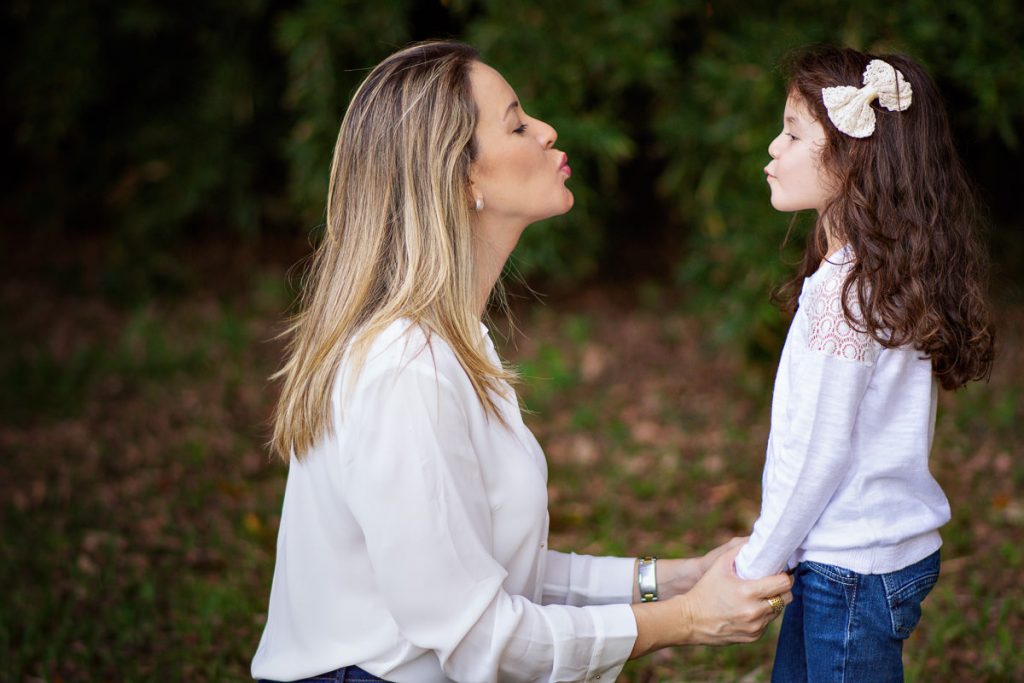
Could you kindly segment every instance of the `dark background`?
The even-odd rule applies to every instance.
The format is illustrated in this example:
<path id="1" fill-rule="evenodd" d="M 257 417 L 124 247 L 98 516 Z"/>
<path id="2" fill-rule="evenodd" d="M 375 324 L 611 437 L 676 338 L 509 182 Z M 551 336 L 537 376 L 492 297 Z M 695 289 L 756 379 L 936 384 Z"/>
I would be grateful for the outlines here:
<path id="1" fill-rule="evenodd" d="M 333 0 L 184 3 L 80 1 L 8 3 L 3 14 L 4 106 L 4 245 L 10 253 L 67 251 L 72 271 L 85 241 L 101 252 L 85 273 L 67 272 L 68 284 L 101 288 L 102 294 L 130 303 L 193 286 L 187 254 L 195 244 L 252 245 L 294 243 L 299 254 L 321 222 L 331 147 L 348 96 L 370 66 L 410 40 L 452 36 L 469 41 L 510 80 L 531 112 L 554 124 L 573 160 L 578 205 L 570 216 L 529 232 L 516 258 L 519 269 L 539 282 L 577 283 L 584 280 L 653 274 L 742 300 L 741 308 L 751 307 L 779 271 L 770 265 L 788 220 L 769 209 L 761 168 L 779 120 L 783 95 L 774 66 L 789 48 L 823 40 L 874 50 L 908 51 L 928 66 L 946 94 L 962 152 L 992 212 L 992 240 L 1007 282 L 1015 280 L 1021 253 L 1013 237 L 1020 226 L 1021 125 L 1024 118 L 1024 19 L 1015 2 L 618 2 L 350 2 Z"/>

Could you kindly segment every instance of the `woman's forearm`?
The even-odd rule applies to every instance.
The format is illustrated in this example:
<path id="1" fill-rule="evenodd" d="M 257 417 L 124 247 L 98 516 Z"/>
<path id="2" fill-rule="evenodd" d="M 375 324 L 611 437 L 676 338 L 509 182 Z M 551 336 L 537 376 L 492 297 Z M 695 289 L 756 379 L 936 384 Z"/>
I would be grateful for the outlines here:
<path id="1" fill-rule="evenodd" d="M 767 598 L 780 594 L 785 604 L 793 600 L 789 591 L 793 580 L 783 573 L 752 581 L 744 581 L 738 578 L 733 569 L 733 560 L 740 547 L 730 542 L 728 549 L 719 553 L 707 572 L 684 594 L 654 602 L 631 605 L 637 625 L 637 635 L 630 657 L 635 658 L 668 646 L 701 644 L 720 645 L 735 643 L 751 642 L 759 638 L 770 621 L 778 615 Z"/>
<path id="2" fill-rule="evenodd" d="M 688 558 L 684 559 L 658 559 L 656 567 L 659 600 L 663 601 L 686 593 L 694 586 L 704 573 L 700 558 Z M 633 579 L 632 603 L 640 603 L 639 583 Z M 633 576 L 636 577 L 639 566 L 639 559 L 634 566 Z"/>
<path id="3" fill-rule="evenodd" d="M 656 566 L 658 591 L 659 599 L 664 600 L 685 594 L 691 590 L 712 565 L 719 556 L 736 547 L 741 546 L 746 542 L 747 537 L 737 537 L 713 549 L 701 557 L 678 559 L 659 559 Z M 638 583 L 634 578 L 632 594 L 632 603 L 640 602 L 640 596 Z M 639 564 L 639 559 L 634 564 L 633 576 L 636 577 Z"/>
<path id="4" fill-rule="evenodd" d="M 689 641 L 691 618 L 683 609 L 683 598 L 647 603 L 636 603 L 631 605 L 637 622 L 637 637 L 629 659 L 634 659 L 666 647 L 683 644 Z"/>

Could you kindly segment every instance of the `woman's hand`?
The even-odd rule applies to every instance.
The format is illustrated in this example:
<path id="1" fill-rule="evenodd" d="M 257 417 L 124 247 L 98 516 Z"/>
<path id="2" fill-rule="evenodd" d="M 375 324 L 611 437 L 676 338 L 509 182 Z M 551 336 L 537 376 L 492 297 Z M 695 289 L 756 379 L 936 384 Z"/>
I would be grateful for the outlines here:
<path id="1" fill-rule="evenodd" d="M 700 571 L 700 575 L 697 580 L 707 572 L 718 558 L 723 554 L 734 548 L 742 546 L 750 539 L 748 535 L 743 537 L 734 537 L 727 542 L 713 549 L 697 560 Z"/>
<path id="2" fill-rule="evenodd" d="M 767 598 L 780 594 L 785 604 L 792 602 L 792 578 L 786 574 L 779 574 L 752 581 L 744 581 L 736 575 L 733 562 L 742 542 L 720 554 L 704 576 L 688 594 L 679 599 L 683 604 L 680 609 L 687 615 L 690 626 L 689 643 L 713 645 L 740 642 L 753 642 L 759 638 L 769 623 L 777 616 Z"/>
<path id="3" fill-rule="evenodd" d="M 681 559 L 659 559 L 657 565 L 657 579 L 659 596 L 662 601 L 687 593 L 702 578 L 718 557 L 734 547 L 743 545 L 750 537 L 734 537 L 729 541 L 717 547 L 700 557 Z M 640 598 L 638 589 L 634 587 L 633 602 L 639 602 Z"/>
<path id="4" fill-rule="evenodd" d="M 667 646 L 690 644 L 721 645 L 731 643 L 752 642 L 760 637 L 767 625 L 777 616 L 767 598 L 780 594 L 787 605 L 793 600 L 791 594 L 792 578 L 785 574 L 779 574 L 752 581 L 744 581 L 736 575 L 732 564 L 741 544 L 731 541 L 728 548 L 719 553 L 707 572 L 686 594 L 663 601 L 631 605 L 637 620 L 638 636 L 630 658 L 634 658 Z"/>

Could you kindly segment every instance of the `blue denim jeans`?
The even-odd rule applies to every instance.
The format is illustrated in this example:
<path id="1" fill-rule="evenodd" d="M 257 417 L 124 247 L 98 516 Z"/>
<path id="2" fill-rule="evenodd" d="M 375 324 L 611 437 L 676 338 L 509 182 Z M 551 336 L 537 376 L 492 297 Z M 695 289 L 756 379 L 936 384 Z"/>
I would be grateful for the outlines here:
<path id="1" fill-rule="evenodd" d="M 903 682 L 902 652 L 903 642 L 917 625 L 921 614 L 921 603 L 939 577 L 940 556 L 938 552 L 897 572 L 875 575 L 862 575 L 844 568 L 810 561 L 800 562 L 795 571 L 792 602 L 785 610 L 771 678 L 774 683 L 814 682 L 874 683 Z"/>
<path id="2" fill-rule="evenodd" d="M 292 682 L 290 683 L 387 683 L 386 681 L 367 672 L 356 666 L 347 666 L 334 671 Z M 258 679 L 257 683 L 280 683 L 280 682 L 263 679 Z"/>

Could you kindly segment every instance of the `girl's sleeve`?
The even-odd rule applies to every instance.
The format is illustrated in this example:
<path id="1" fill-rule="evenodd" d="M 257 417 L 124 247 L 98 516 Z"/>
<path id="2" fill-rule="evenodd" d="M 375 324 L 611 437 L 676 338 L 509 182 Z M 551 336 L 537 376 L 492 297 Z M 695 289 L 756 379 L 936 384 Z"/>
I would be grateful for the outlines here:
<path id="1" fill-rule="evenodd" d="M 851 438 L 858 409 L 870 382 L 879 345 L 873 339 L 844 325 L 837 298 L 810 301 L 808 346 L 799 350 L 799 370 L 790 373 L 787 412 L 782 418 L 789 424 L 781 439 L 773 430 L 768 446 L 773 463 L 763 478 L 761 514 L 755 523 L 750 538 L 735 560 L 737 574 L 744 579 L 760 578 L 786 569 L 790 558 L 799 547 L 848 473 L 851 455 Z"/>
<path id="2" fill-rule="evenodd" d="M 456 681 L 613 681 L 631 652 L 636 636 L 636 623 L 629 605 L 578 607 L 559 605 L 542 606 L 503 590 L 506 571 L 493 556 L 489 506 L 482 476 L 470 439 L 467 417 L 453 388 L 440 376 L 412 365 L 370 380 L 360 397 L 358 436 L 348 442 L 343 495 L 363 531 L 378 590 L 403 636 L 413 645 L 435 653 L 447 677 Z"/>
<path id="3" fill-rule="evenodd" d="M 565 553 L 547 550 L 543 600 L 545 604 L 565 604 L 579 606 L 609 604 L 629 604 L 631 600 L 636 558 L 602 557 Z"/>

